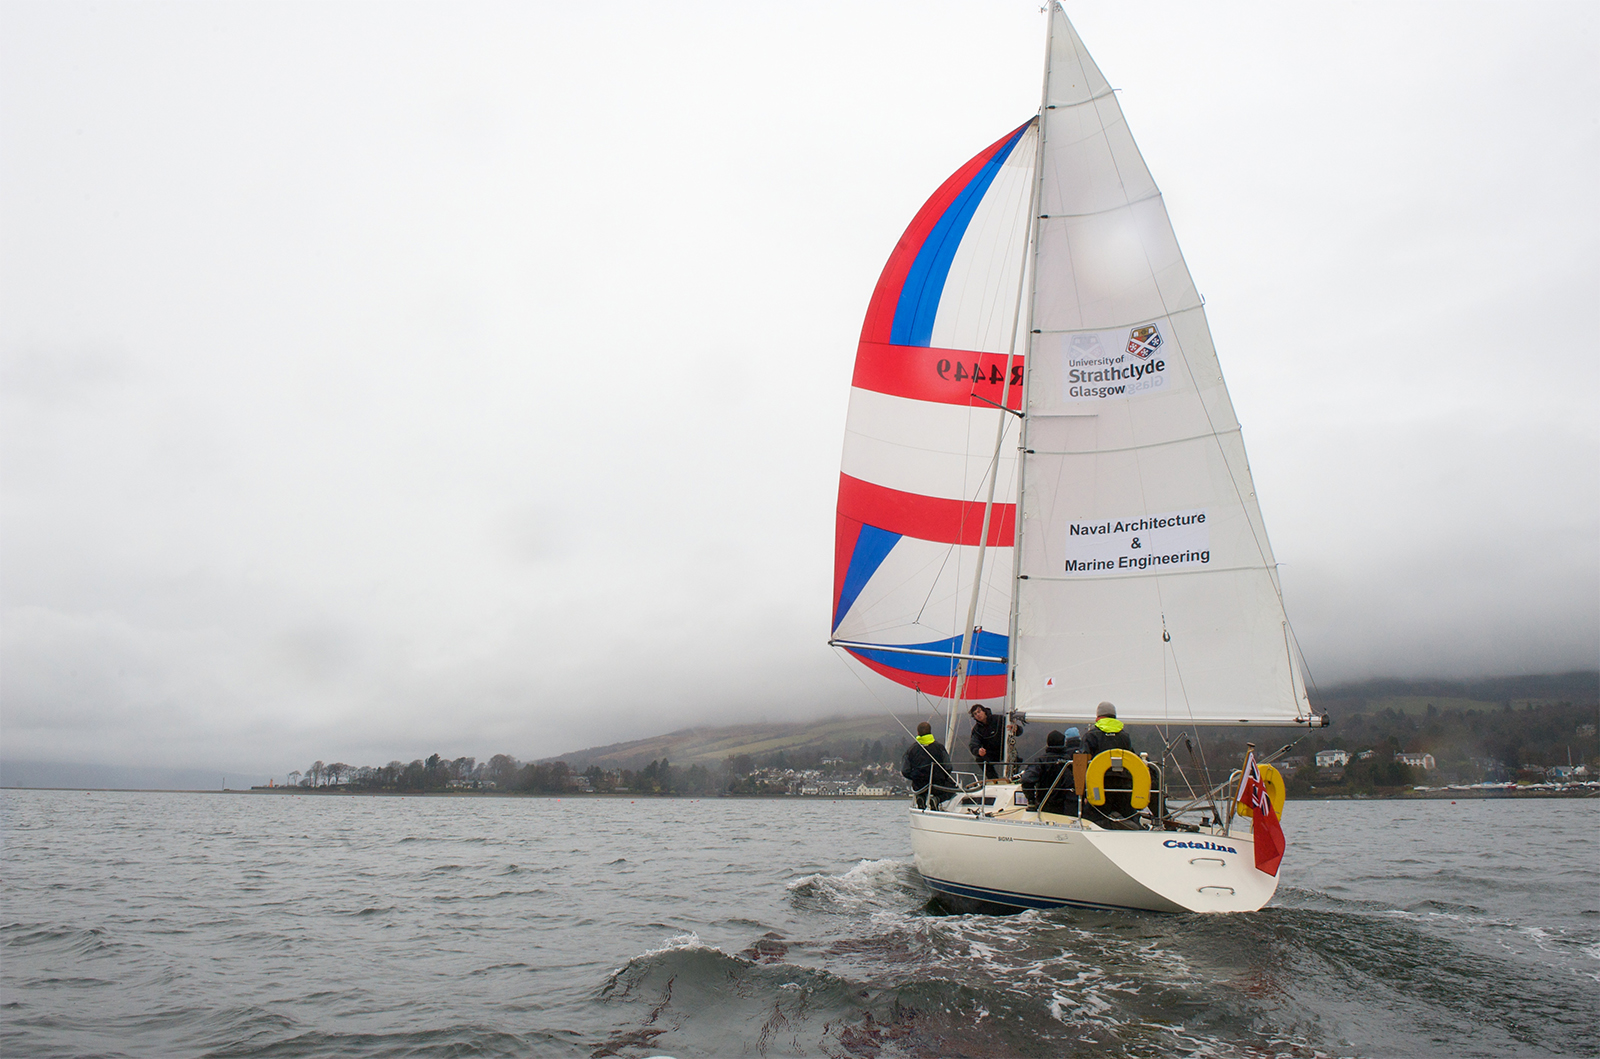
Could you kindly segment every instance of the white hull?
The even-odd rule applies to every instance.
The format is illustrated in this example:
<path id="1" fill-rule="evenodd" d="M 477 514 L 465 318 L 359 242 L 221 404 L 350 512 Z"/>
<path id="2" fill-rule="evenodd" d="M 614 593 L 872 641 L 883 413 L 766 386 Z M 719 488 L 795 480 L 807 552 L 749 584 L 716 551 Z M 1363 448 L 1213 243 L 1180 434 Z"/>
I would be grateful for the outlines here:
<path id="1" fill-rule="evenodd" d="M 1256 870 L 1251 836 L 1161 831 L 1108 831 L 1070 819 L 1013 810 L 994 816 L 911 809 L 910 820 L 916 867 L 933 890 L 959 899 L 1024 908 L 1082 907 L 1180 912 L 1238 912 L 1258 910 L 1274 897 L 1279 878 Z"/>

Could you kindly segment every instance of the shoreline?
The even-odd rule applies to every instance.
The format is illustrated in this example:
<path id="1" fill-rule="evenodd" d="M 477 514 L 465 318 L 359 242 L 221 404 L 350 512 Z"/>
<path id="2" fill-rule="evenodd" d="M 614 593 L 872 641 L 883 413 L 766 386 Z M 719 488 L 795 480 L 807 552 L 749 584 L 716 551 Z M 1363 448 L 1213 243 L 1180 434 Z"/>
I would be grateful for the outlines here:
<path id="1" fill-rule="evenodd" d="M 741 794 L 710 794 L 688 795 L 618 792 L 552 792 L 436 790 L 432 791 L 358 790 L 323 788 L 257 787 L 237 789 L 39 787 L 7 786 L 0 790 L 56 791 L 78 793 L 161 793 L 343 797 L 470 798 L 568 798 L 712 800 L 716 799 L 866 802 L 909 801 L 908 795 L 866 796 L 843 795 Z M 1520 789 L 1444 789 L 1358 792 L 1331 794 L 1289 794 L 1287 801 L 1332 802 L 1390 800 L 1434 800 L 1547 799 L 1600 798 L 1600 783 L 1564 788 Z"/>

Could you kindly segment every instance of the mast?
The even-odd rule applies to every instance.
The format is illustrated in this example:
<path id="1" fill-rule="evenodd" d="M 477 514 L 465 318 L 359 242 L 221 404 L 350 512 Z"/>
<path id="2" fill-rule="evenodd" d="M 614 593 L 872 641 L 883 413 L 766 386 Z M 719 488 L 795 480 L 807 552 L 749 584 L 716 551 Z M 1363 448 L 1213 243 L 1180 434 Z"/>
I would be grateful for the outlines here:
<path id="1" fill-rule="evenodd" d="M 1018 438 L 1016 512 L 1014 520 L 1013 565 L 1010 608 L 1005 711 L 1008 716 L 1016 707 L 1016 666 L 1021 570 L 1025 520 L 1023 516 L 1026 479 L 1026 453 L 1029 433 L 1028 406 L 1029 379 L 1034 367 L 1034 306 L 1037 295 L 1038 277 L 1037 258 L 1039 250 L 1039 204 L 1042 199 L 1048 102 L 1054 38 L 1054 9 L 1056 0 L 1048 4 L 1046 54 L 1038 122 L 1038 140 L 1029 224 L 1028 261 L 1023 270 L 1030 278 L 1027 303 L 1026 340 L 1021 421 Z"/>
<path id="2" fill-rule="evenodd" d="M 954 685 L 953 705 L 948 717 L 945 743 L 947 748 L 954 743 L 958 704 L 963 700 L 967 685 L 968 663 L 971 652 L 999 468 L 1000 455 L 1008 423 L 1010 387 L 1017 343 L 1018 321 L 1023 314 L 1023 292 L 1032 270 L 1032 257 L 1036 251 L 1038 205 L 1043 174 L 1043 119 L 1048 90 L 1050 43 L 1053 30 L 1053 18 L 1047 17 L 1047 43 L 1044 93 L 1036 120 L 1039 131 L 1029 203 L 1029 235 L 1025 250 L 1026 261 L 1018 276 L 1016 303 L 1002 387 L 995 443 L 988 474 L 989 479 L 975 569 Z M 1021 520 L 1014 520 L 1014 543 L 1011 615 L 1008 624 L 1008 645 L 1015 642 L 1009 631 L 1015 628 L 1016 599 L 1015 587 L 1016 551 L 1021 539 Z M 1005 713 L 1009 713 L 1014 697 L 1010 674 L 1014 650 L 1008 646 L 1006 665 L 1007 672 Z M 1019 486 L 1017 510 L 1020 514 L 1021 435 L 1026 426 L 1025 413 L 1017 413 L 1023 425 L 1019 433 Z M 1031 328 L 1032 308 L 1030 290 L 1027 318 Z M 1006 743 L 1009 758 L 1009 732 L 1007 728 Z M 1031 333 L 1027 343 L 1031 350 Z"/>

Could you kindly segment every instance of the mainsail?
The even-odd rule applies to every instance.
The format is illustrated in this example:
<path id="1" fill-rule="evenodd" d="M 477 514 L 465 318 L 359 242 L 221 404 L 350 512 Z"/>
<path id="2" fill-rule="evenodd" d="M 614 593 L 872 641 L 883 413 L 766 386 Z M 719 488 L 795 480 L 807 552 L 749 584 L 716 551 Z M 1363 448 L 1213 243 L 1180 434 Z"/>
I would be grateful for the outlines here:
<path id="1" fill-rule="evenodd" d="M 832 639 L 882 675 L 935 696 L 955 697 L 959 656 L 968 658 L 964 698 L 1010 697 L 1015 709 L 1090 719 L 1097 701 L 1112 700 L 1123 720 L 1144 723 L 1308 723 L 1311 718 L 1245 453 L 1202 307 L 1162 202 L 1113 93 L 1060 8 L 1052 3 L 1049 56 L 1042 113 L 977 155 L 938 188 L 902 236 L 873 294 L 858 347 L 839 490 Z"/>
<path id="2" fill-rule="evenodd" d="M 1311 717 L 1280 596 L 1278 579 L 1240 434 L 1196 288 L 1180 251 L 1161 197 L 1128 128 L 1116 97 L 1060 8 L 1054 5 L 1046 83 L 1023 445 L 1021 550 L 1015 606 L 1015 706 L 1025 711 L 1091 715 L 1097 701 L 1112 700 L 1125 722 L 1294 723 Z"/>

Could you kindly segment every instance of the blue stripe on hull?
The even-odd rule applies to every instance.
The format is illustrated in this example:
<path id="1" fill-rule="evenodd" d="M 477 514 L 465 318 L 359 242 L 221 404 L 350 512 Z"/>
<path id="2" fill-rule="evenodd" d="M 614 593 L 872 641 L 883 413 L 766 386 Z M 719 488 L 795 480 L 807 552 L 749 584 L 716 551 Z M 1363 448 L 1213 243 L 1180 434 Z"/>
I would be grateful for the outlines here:
<path id="1" fill-rule="evenodd" d="M 1112 911 L 1149 911 L 1142 908 L 1060 899 L 955 883 L 923 875 L 924 880 L 934 890 L 963 898 L 1023 908 L 1044 909 L 1071 907 Z"/>

